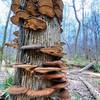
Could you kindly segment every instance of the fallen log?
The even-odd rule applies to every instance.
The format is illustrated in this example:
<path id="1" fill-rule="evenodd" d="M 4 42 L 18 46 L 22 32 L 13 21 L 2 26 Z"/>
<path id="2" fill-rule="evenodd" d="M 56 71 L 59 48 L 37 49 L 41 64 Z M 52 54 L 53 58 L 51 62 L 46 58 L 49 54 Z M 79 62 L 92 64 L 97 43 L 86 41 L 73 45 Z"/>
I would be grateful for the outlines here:
<path id="1" fill-rule="evenodd" d="M 100 93 L 89 83 L 81 77 L 78 78 L 82 81 L 82 82 L 88 89 L 92 95 L 97 99 L 95 100 L 100 100 Z"/>
<path id="2" fill-rule="evenodd" d="M 93 62 L 87 65 L 83 68 L 79 70 L 70 71 L 68 74 L 76 74 L 81 73 L 86 70 L 87 70 L 95 64 L 95 62 Z"/>

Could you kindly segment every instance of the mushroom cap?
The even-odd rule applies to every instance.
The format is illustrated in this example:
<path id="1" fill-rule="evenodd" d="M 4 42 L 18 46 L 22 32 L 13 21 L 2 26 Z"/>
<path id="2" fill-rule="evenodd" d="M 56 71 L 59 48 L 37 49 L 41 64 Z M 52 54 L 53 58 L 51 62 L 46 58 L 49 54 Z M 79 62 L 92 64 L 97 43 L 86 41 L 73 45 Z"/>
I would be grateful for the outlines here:
<path id="1" fill-rule="evenodd" d="M 25 20 L 29 18 L 30 15 L 29 14 L 26 10 L 21 11 L 21 10 L 17 12 L 16 11 L 16 15 L 20 18 L 25 19 Z"/>
<path id="2" fill-rule="evenodd" d="M 11 87 L 8 89 L 8 93 L 15 95 L 25 94 L 26 93 L 28 89 L 27 89 L 23 87 L 20 87 L 14 86 L 12 87 Z"/>
<path id="3" fill-rule="evenodd" d="M 13 32 L 14 35 L 18 37 L 19 35 L 19 31 L 17 31 Z"/>
<path id="4" fill-rule="evenodd" d="M 49 74 L 46 75 L 42 78 L 50 80 L 52 79 L 56 79 L 65 78 L 66 77 L 65 74 L 54 74 L 48 75 Z"/>
<path id="5" fill-rule="evenodd" d="M 60 57 L 60 59 L 63 55 L 62 51 L 61 50 L 54 47 L 55 48 L 51 47 L 53 48 L 50 47 L 48 48 L 42 48 L 39 50 L 43 53 L 53 56 Z"/>
<path id="6" fill-rule="evenodd" d="M 11 6 L 11 10 L 15 13 L 19 11 L 20 11 L 19 5 L 15 4 L 12 4 Z"/>
<path id="7" fill-rule="evenodd" d="M 55 12 L 54 12 L 53 8 L 52 8 L 48 6 L 41 6 L 40 8 L 39 6 L 39 11 L 41 14 L 46 15 L 52 18 L 53 17 L 55 16 Z"/>
<path id="8" fill-rule="evenodd" d="M 32 90 L 31 89 L 27 91 L 26 95 L 32 97 L 37 97 L 48 96 L 55 92 L 55 89 L 51 88 L 46 88 L 42 90 L 36 90 L 38 91 Z"/>
<path id="9" fill-rule="evenodd" d="M 54 7 L 57 6 L 58 6 L 61 11 L 63 11 L 64 5 L 62 0 L 54 0 L 53 4 L 54 2 Z"/>
<path id="10" fill-rule="evenodd" d="M 24 26 L 25 28 L 29 28 L 34 30 L 38 30 L 38 29 L 42 30 L 46 29 L 47 26 L 45 21 L 43 19 L 37 18 L 33 17 L 35 18 L 31 18 L 27 20 L 26 21 L 26 22 Z"/>
<path id="11" fill-rule="evenodd" d="M 14 43 L 18 43 L 18 39 L 20 38 L 17 37 L 13 39 L 13 41 Z"/>
<path id="12" fill-rule="evenodd" d="M 28 1 L 27 4 L 26 10 L 33 16 L 35 16 L 39 15 L 38 12 L 36 5 L 35 4 L 34 5 L 32 1 Z"/>
<path id="13" fill-rule="evenodd" d="M 12 46 L 11 43 L 7 42 L 5 44 L 6 46 L 10 46 L 11 47 Z"/>
<path id="14" fill-rule="evenodd" d="M 25 20 L 29 18 L 29 13 L 28 15 L 27 11 L 19 11 L 15 13 L 17 14 L 11 17 L 11 22 L 16 25 L 19 25 L 19 20 L 20 18 Z"/>
<path id="15" fill-rule="evenodd" d="M 13 67 L 16 68 L 25 69 L 26 71 L 30 71 L 37 67 L 37 65 L 33 65 L 25 64 L 14 64 Z"/>
<path id="16" fill-rule="evenodd" d="M 63 14 L 62 10 L 59 9 L 58 6 L 55 6 L 54 9 L 55 14 L 60 21 L 62 21 L 62 18 Z"/>
<path id="17" fill-rule="evenodd" d="M 46 15 L 50 17 L 54 17 L 55 14 L 53 8 L 53 4 L 52 0 L 38 0 L 39 10 L 40 13 L 44 15 Z"/>
<path id="18" fill-rule="evenodd" d="M 38 67 L 34 69 L 34 72 L 36 72 L 40 73 L 45 74 L 49 72 L 58 72 L 63 70 L 60 68 L 50 67 L 46 68 L 42 67 Z"/>
<path id="19" fill-rule="evenodd" d="M 42 65 L 42 66 L 47 67 L 52 66 L 50 67 L 55 67 L 53 66 L 61 68 L 65 68 L 67 66 L 60 60 L 57 61 L 52 61 L 44 62 Z"/>
<path id="20" fill-rule="evenodd" d="M 24 50 L 31 50 L 32 49 L 33 50 L 42 48 L 45 47 L 38 44 L 37 45 L 33 44 L 35 45 L 30 45 L 22 46 L 21 49 Z"/>
<path id="21" fill-rule="evenodd" d="M 53 4 L 52 0 L 38 0 L 38 4 L 40 7 L 43 6 L 48 6 L 53 8 Z"/>
<path id="22" fill-rule="evenodd" d="M 11 48 L 12 46 L 14 49 L 18 49 L 19 48 L 19 44 L 12 44 Z"/>
<path id="23" fill-rule="evenodd" d="M 12 4 L 16 4 L 19 5 L 20 4 L 20 0 L 12 0 Z"/>
<path id="24" fill-rule="evenodd" d="M 19 17 L 15 15 L 11 17 L 11 22 L 16 25 L 19 25 Z"/>

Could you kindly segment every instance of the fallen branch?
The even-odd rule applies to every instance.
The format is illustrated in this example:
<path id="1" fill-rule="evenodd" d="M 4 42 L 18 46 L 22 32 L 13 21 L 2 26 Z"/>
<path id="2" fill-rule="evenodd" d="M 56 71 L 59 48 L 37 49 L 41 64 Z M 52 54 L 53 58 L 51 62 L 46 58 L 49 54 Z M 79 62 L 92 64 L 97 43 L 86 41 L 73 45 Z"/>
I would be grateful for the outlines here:
<path id="1" fill-rule="evenodd" d="M 93 62 L 89 64 L 85 66 L 85 67 L 78 71 L 78 73 L 80 73 L 88 69 L 94 65 L 96 63 L 94 62 Z"/>
<path id="2" fill-rule="evenodd" d="M 81 77 L 78 78 L 82 81 L 82 82 L 88 89 L 92 95 L 97 99 L 95 100 L 100 100 L 100 94 L 94 87 Z"/>
<path id="3" fill-rule="evenodd" d="M 79 70 L 70 71 L 68 74 L 75 74 L 80 73 L 88 69 L 94 65 L 96 63 L 94 62 L 91 63 L 87 65 L 83 68 Z"/>

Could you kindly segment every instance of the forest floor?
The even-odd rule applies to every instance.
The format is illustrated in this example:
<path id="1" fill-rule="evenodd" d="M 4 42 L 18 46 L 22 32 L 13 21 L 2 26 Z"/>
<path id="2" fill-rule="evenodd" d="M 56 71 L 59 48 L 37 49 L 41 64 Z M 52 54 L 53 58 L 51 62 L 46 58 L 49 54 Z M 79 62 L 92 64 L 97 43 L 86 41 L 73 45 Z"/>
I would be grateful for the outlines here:
<path id="1" fill-rule="evenodd" d="M 70 99 L 68 100 L 96 100 L 88 88 L 80 79 L 80 77 L 85 80 L 90 84 L 92 85 L 90 86 L 93 86 L 100 94 L 100 76 L 95 76 L 98 75 L 98 74 L 91 71 L 85 71 L 81 73 L 75 73 L 77 71 L 81 69 L 77 67 L 73 67 L 72 69 L 70 68 L 68 68 L 68 73 L 67 71 L 68 75 L 68 79 L 69 83 L 68 88 L 70 95 Z M 74 72 L 74 73 L 70 73 L 70 72 Z M 95 73 L 96 75 L 94 75 Z"/>

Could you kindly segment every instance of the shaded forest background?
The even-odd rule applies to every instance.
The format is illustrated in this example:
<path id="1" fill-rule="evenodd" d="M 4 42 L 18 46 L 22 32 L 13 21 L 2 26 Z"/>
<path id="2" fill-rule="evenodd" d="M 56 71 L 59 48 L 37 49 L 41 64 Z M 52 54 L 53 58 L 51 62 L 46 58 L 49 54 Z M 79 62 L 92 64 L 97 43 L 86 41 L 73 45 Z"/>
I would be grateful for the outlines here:
<path id="1" fill-rule="evenodd" d="M 63 31 L 61 35 L 61 41 L 65 43 L 64 47 L 64 51 L 66 55 L 64 56 L 65 60 L 67 57 L 69 60 L 74 59 L 81 59 L 80 62 L 84 60 L 83 59 L 86 61 L 91 61 L 95 60 L 98 62 L 100 59 L 100 1 L 98 0 L 63 0 L 64 2 L 64 9 L 62 27 Z M 11 41 L 15 38 L 13 34 L 14 31 L 18 30 L 18 27 L 14 26 L 10 21 L 10 17 L 13 14 L 10 9 L 11 0 L 0 0 L 0 4 L 1 8 L 0 13 L 0 50 L 1 52 L 0 57 L 1 61 L 2 59 L 9 63 L 13 63 L 15 62 L 16 52 L 17 51 L 12 48 L 8 47 L 5 47 L 5 42 L 13 42 Z"/>

